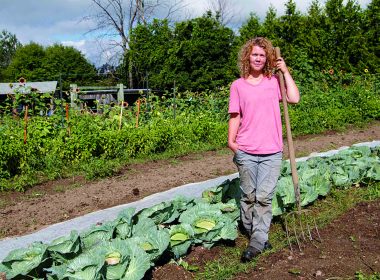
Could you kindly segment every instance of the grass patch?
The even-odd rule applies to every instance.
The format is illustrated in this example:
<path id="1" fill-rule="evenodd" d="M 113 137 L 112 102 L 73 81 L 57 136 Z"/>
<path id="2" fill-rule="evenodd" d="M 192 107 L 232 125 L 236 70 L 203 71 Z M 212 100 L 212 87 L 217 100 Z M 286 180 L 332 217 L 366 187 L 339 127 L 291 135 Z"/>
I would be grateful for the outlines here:
<path id="1" fill-rule="evenodd" d="M 65 187 L 61 185 L 56 185 L 58 186 L 54 186 L 53 190 L 55 191 L 53 192 L 64 193 L 66 189 Z"/>
<path id="2" fill-rule="evenodd" d="M 74 189 L 79 188 L 83 186 L 81 183 L 74 183 L 70 185 L 69 188 L 70 189 Z"/>
<path id="3" fill-rule="evenodd" d="M 228 148 L 221 148 L 223 149 L 219 149 L 216 151 L 217 155 L 232 155 L 232 151 Z"/>
<path id="4" fill-rule="evenodd" d="M 354 279 L 357 280 L 380 280 L 380 273 L 378 272 L 373 273 L 375 274 L 369 275 L 365 274 L 360 271 L 358 272 L 356 272 L 355 277 Z"/>
<path id="5" fill-rule="evenodd" d="M 37 198 L 44 196 L 46 193 L 42 191 L 32 191 L 31 193 L 26 195 L 26 197 L 30 199 Z"/>
<path id="6" fill-rule="evenodd" d="M 355 187 L 344 190 L 333 189 L 327 197 L 316 201 L 312 206 L 308 207 L 311 211 L 312 215 L 315 219 L 319 229 L 326 226 L 338 217 L 352 208 L 358 203 L 372 201 L 380 199 L 380 182 L 371 184 L 366 187 Z M 247 272 L 255 267 L 257 261 L 260 256 L 247 264 L 240 262 L 240 258 L 243 251 L 246 247 L 248 243 L 248 239 L 240 235 L 236 241 L 236 246 L 232 247 L 225 247 L 221 255 L 218 259 L 209 262 L 195 274 L 195 279 L 213 279 L 217 280 L 224 279 L 229 279 L 241 273 Z M 266 252 L 261 255 L 264 256 L 279 251 L 288 246 L 286 234 L 283 228 L 283 216 L 273 220 L 270 233 L 270 241 L 273 247 L 271 251 Z M 359 279 L 379 279 L 377 278 L 356 278 Z"/>
<path id="7" fill-rule="evenodd" d="M 7 206 L 8 204 L 8 202 L 6 200 L 2 199 L 0 199 L 0 209 L 1 209 Z"/>
<path id="8" fill-rule="evenodd" d="M 226 170 L 226 171 L 224 170 L 219 169 L 215 170 L 213 173 L 212 171 L 212 175 L 219 176 L 224 176 L 236 173 L 237 171 L 232 169 L 230 170 Z"/>
<path id="9" fill-rule="evenodd" d="M 6 237 L 7 236 L 7 232 L 5 230 L 1 229 L 0 230 L 0 239 L 2 239 Z"/>
<path id="10" fill-rule="evenodd" d="M 169 161 L 171 165 L 177 165 L 181 162 L 177 159 L 175 158 L 171 159 Z"/>

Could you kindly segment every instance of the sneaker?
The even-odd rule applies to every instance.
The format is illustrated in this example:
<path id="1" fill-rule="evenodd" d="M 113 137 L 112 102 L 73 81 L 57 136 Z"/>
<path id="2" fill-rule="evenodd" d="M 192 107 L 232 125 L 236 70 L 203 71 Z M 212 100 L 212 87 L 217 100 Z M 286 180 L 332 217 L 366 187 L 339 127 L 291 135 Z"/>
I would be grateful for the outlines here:
<path id="1" fill-rule="evenodd" d="M 251 246 L 248 246 L 246 250 L 243 253 L 241 258 L 242 262 L 248 262 L 250 261 L 261 253 L 261 251 Z"/>
<path id="2" fill-rule="evenodd" d="M 267 241 L 264 243 L 264 247 L 262 251 L 259 250 L 254 247 L 250 246 L 244 251 L 241 258 L 242 262 L 248 262 L 252 260 L 253 258 L 257 256 L 261 253 L 267 250 L 271 250 L 273 248 L 269 241 Z"/>
<path id="3" fill-rule="evenodd" d="M 271 244 L 268 242 L 270 241 L 266 241 L 264 244 L 264 246 L 263 251 L 267 250 L 271 250 L 273 248 Z"/>

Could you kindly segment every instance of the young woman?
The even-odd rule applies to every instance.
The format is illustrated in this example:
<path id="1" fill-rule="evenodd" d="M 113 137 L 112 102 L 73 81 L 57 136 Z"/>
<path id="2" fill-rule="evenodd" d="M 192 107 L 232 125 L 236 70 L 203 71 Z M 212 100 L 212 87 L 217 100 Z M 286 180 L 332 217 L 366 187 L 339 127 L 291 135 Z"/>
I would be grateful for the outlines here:
<path id="1" fill-rule="evenodd" d="M 268 234 L 272 216 L 272 201 L 281 166 L 283 145 L 282 136 L 282 127 L 280 109 L 281 96 L 278 76 L 272 73 L 276 68 L 283 72 L 286 85 L 286 95 L 288 103 L 298 103 L 300 98 L 299 91 L 282 58 L 275 58 L 274 49 L 269 39 L 258 37 L 250 40 L 241 48 L 238 61 L 241 77 L 232 83 L 230 91 L 229 111 L 230 117 L 228 135 L 228 146 L 234 153 L 234 160 L 239 172 L 241 193 L 240 208 L 242 225 L 250 237 L 249 245 L 242 255 L 242 261 L 249 261 L 266 249 L 271 248 L 268 239 Z"/>

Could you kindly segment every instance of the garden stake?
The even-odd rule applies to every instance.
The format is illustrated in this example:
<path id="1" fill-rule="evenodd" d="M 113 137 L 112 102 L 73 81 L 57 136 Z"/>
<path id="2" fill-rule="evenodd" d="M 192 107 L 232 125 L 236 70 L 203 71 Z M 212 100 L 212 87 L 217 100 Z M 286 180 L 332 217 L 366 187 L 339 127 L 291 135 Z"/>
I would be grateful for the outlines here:
<path id="1" fill-rule="evenodd" d="M 288 225 L 288 220 L 292 219 L 293 228 L 292 230 L 298 247 L 300 251 L 302 251 L 301 246 L 300 239 L 306 240 L 303 222 L 302 221 L 302 216 L 307 218 L 307 214 L 311 210 L 301 209 L 300 190 L 295 158 L 295 154 L 292 136 L 289 116 L 286 96 L 285 87 L 285 83 L 283 74 L 280 70 L 278 74 L 279 76 L 281 93 L 283 105 L 283 111 L 285 122 L 289 156 L 293 184 L 296 201 L 297 210 L 289 213 L 285 217 L 285 227 L 288 241 L 291 251 L 293 251 L 290 238 L 291 234 Z M 306 227 L 307 231 L 307 235 L 310 241 L 314 240 L 311 234 L 310 226 L 307 222 Z M 321 240 L 318 229 L 314 217 L 312 217 L 314 222 L 314 226 L 320 242 Z M 275 53 L 277 58 L 281 56 L 280 49 L 276 46 Z M 296 222 L 298 222 L 301 233 L 299 234 L 297 233 Z"/>
<path id="2" fill-rule="evenodd" d="M 121 130 L 122 122 L 123 108 L 125 104 L 125 107 L 128 107 L 128 102 L 125 102 L 121 101 L 121 108 L 119 122 L 119 130 Z"/>
<path id="3" fill-rule="evenodd" d="M 69 105 L 67 102 L 65 107 L 66 111 L 66 116 L 67 126 L 68 124 L 67 128 L 68 134 L 70 138 L 71 133 L 69 123 Z"/>
<path id="4" fill-rule="evenodd" d="M 26 105 L 25 108 L 24 123 L 25 121 L 24 132 L 24 144 L 28 143 L 27 142 L 27 131 L 28 115 L 28 105 Z"/>
<path id="5" fill-rule="evenodd" d="M 139 115 L 140 111 L 140 99 L 137 100 L 137 105 L 136 120 L 136 128 L 138 128 Z"/>

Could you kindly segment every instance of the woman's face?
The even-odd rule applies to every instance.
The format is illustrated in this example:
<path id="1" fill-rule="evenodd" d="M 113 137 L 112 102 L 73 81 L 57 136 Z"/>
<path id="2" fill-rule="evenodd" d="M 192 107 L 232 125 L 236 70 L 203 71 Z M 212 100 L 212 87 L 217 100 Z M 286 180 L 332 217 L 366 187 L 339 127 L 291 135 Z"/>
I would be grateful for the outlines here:
<path id="1" fill-rule="evenodd" d="M 266 62 L 267 56 L 266 58 L 266 53 L 264 49 L 258 46 L 254 46 L 251 52 L 250 57 L 250 67 L 251 71 L 256 72 L 263 72 L 264 67 Z"/>

